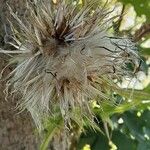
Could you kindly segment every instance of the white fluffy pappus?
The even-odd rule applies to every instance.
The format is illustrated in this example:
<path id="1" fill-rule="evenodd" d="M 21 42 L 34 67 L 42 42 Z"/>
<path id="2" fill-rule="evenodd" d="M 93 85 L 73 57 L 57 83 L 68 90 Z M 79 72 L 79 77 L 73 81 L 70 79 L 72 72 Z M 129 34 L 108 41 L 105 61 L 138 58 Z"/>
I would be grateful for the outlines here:
<path id="1" fill-rule="evenodd" d="M 17 49 L 9 51 L 0 49 L 0 53 L 5 53 L 12 55 L 13 59 L 12 63 L 16 63 L 14 70 L 8 75 L 7 82 L 9 87 L 14 91 L 22 94 L 22 99 L 19 103 L 19 107 L 23 110 L 27 109 L 31 114 L 38 128 L 42 129 L 43 121 L 55 112 L 55 107 L 59 108 L 62 116 L 67 124 L 69 124 L 72 117 L 71 112 L 75 109 L 79 109 L 81 113 L 81 118 L 85 116 L 90 119 L 94 116 L 91 108 L 90 101 L 96 99 L 99 103 L 105 100 L 109 102 L 110 98 L 106 90 L 112 90 L 114 85 L 112 81 L 115 79 L 119 80 L 124 76 L 131 76 L 134 74 L 127 69 L 127 64 L 130 63 L 136 68 L 138 65 L 139 57 L 135 45 L 128 38 L 108 36 L 107 31 L 110 20 L 109 14 L 113 11 L 108 11 L 105 6 L 93 8 L 94 1 L 90 2 L 88 5 L 82 6 L 63 0 L 56 3 L 52 1 L 45 0 L 42 2 L 38 2 L 28 3 L 27 8 L 27 14 L 25 14 L 24 18 L 19 18 L 10 8 L 10 11 L 17 23 L 17 28 L 12 25 L 13 37 L 14 43 L 9 43 Z"/>

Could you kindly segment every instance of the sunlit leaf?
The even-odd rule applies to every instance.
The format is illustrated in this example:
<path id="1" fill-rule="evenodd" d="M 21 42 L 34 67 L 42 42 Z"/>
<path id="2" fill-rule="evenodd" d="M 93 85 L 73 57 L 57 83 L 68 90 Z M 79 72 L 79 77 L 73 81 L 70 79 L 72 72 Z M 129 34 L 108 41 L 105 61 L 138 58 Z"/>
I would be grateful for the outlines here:
<path id="1" fill-rule="evenodd" d="M 138 16 L 145 15 L 146 15 L 147 21 L 150 21 L 150 14 L 149 16 L 150 12 L 150 1 L 148 0 L 118 0 L 124 3 L 125 4 L 129 4 L 129 3 L 133 5 Z"/>

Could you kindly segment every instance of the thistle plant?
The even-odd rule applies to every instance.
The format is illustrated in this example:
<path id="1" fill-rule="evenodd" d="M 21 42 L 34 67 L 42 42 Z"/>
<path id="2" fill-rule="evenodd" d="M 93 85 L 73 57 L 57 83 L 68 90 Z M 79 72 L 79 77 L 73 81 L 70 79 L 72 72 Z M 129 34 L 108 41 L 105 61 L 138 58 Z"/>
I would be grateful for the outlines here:
<path id="1" fill-rule="evenodd" d="M 56 113 L 60 114 L 63 119 L 63 124 L 65 128 L 70 129 L 74 120 L 79 126 L 84 123 L 85 117 L 93 126 L 94 122 L 93 101 L 97 103 L 101 107 L 101 103 L 104 102 L 110 104 L 114 104 L 114 101 L 111 95 L 116 88 L 119 88 L 115 82 L 119 82 L 124 75 L 130 77 L 134 75 L 135 71 L 139 64 L 139 59 L 137 50 L 135 44 L 129 39 L 125 37 L 117 37 L 108 34 L 108 30 L 114 17 L 111 18 L 110 15 L 113 10 L 108 10 L 105 4 L 103 6 L 93 5 L 99 1 L 92 1 L 84 5 L 79 4 L 77 1 L 71 2 L 73 1 L 62 0 L 54 2 L 49 0 L 39 1 L 34 0 L 31 4 L 31 2 L 27 2 L 27 11 L 23 17 L 18 16 L 9 8 L 14 20 L 11 24 L 13 42 L 10 43 L 16 50 L 0 50 L 0 53 L 9 54 L 11 57 L 9 65 L 15 64 L 15 67 L 11 73 L 7 76 L 7 89 L 11 89 L 12 93 L 22 94 L 22 97 L 17 106 L 22 111 L 26 109 L 30 112 L 33 119 L 37 127 L 40 131 L 43 129 L 43 125 L 46 119 L 50 117 L 55 117 Z M 127 66 L 128 64 L 132 64 L 134 70 L 129 70 Z M 79 114 L 77 119 L 75 113 Z"/>

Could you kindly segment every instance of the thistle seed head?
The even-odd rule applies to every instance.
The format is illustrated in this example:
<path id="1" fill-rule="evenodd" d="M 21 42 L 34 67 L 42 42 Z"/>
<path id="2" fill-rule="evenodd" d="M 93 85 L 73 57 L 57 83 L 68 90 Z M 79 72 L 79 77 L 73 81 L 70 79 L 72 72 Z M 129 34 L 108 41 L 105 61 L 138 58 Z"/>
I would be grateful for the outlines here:
<path id="1" fill-rule="evenodd" d="M 11 43 L 17 50 L 7 51 L 1 50 L 1 52 L 12 54 L 16 64 L 16 66 L 13 71 L 9 74 L 8 85 L 11 86 L 14 91 L 22 94 L 22 99 L 19 104 L 19 106 L 22 110 L 27 109 L 31 114 L 38 128 L 41 129 L 44 119 L 53 114 L 57 108 L 60 110 L 62 116 L 68 125 L 73 116 L 72 112 L 77 109 L 81 114 L 81 120 L 85 115 L 88 119 L 93 116 L 91 109 L 90 101 L 94 99 L 99 102 L 104 101 L 109 101 L 110 97 L 107 93 L 112 90 L 114 85 L 112 81 L 115 79 L 120 80 L 124 76 L 130 76 L 134 74 L 126 68 L 126 64 L 131 63 L 135 68 L 138 64 L 138 55 L 135 46 L 128 38 L 118 37 L 112 37 L 107 34 L 107 29 L 109 28 L 110 18 L 109 16 L 111 11 L 107 10 L 105 6 L 99 7 L 101 6 L 94 7 L 94 1 L 90 2 L 88 5 L 82 6 L 77 3 L 76 4 L 69 2 L 66 0 L 57 1 L 57 3 L 53 3 L 53 1 L 45 0 L 41 2 L 28 3 L 27 8 L 27 13 L 24 18 L 20 18 L 10 9 L 11 13 L 19 25 L 16 28 L 12 25 L 14 43 Z"/>

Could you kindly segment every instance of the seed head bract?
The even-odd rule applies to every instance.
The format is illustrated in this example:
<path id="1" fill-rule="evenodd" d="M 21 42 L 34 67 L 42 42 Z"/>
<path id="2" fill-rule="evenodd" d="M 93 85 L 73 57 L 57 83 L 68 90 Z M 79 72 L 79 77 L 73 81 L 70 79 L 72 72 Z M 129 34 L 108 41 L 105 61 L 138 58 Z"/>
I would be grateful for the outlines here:
<path id="1" fill-rule="evenodd" d="M 23 96 L 19 103 L 19 106 L 22 110 L 27 109 L 31 114 L 38 128 L 42 130 L 42 125 L 45 118 L 52 116 L 56 108 L 60 110 L 62 116 L 68 125 L 73 116 L 71 115 L 74 110 L 79 110 L 81 114 L 81 118 L 85 116 L 90 119 L 93 116 L 91 102 L 93 99 L 99 103 L 102 101 L 111 101 L 108 92 L 112 90 L 114 80 L 120 80 L 124 76 L 132 76 L 134 73 L 127 69 L 127 64 L 130 63 L 134 66 L 138 66 L 138 54 L 135 45 L 128 38 L 122 37 L 110 36 L 107 32 L 112 20 L 110 17 L 112 10 L 108 10 L 105 5 L 99 6 L 100 5 L 94 6 L 95 0 L 83 5 L 71 1 L 63 0 L 54 2 L 49 0 L 45 0 L 43 1 L 35 1 L 27 3 L 27 9 L 24 16 L 20 17 L 10 9 L 10 11 L 15 20 L 11 23 L 13 34 L 12 38 L 14 42 L 9 43 L 16 48 L 10 51 L 4 50 L 0 50 L 1 53 L 7 53 L 12 56 L 11 61 L 15 64 L 15 68 L 8 76 L 7 86 L 11 87 L 12 92 L 20 93 Z"/>

